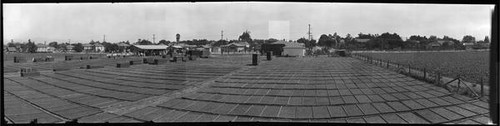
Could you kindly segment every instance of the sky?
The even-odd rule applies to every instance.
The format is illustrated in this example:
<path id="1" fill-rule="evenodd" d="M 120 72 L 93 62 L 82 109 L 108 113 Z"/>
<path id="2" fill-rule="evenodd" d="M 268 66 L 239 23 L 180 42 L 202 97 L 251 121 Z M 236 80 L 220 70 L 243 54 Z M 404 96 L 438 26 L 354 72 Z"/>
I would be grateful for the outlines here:
<path id="1" fill-rule="evenodd" d="M 154 33 L 156 42 L 163 39 L 174 42 L 176 33 L 181 35 L 180 40 L 200 39 L 217 40 L 221 39 L 221 31 L 223 31 L 223 39 L 238 39 L 239 35 L 248 30 L 253 39 L 265 39 L 272 38 L 290 40 L 296 40 L 303 37 L 307 38 L 309 24 L 314 39 L 318 39 L 321 34 L 331 34 L 336 33 L 341 36 L 349 34 L 355 37 L 360 33 L 382 34 L 386 32 L 398 34 L 404 39 L 412 35 L 421 35 L 426 36 L 435 35 L 441 38 L 445 35 L 461 40 L 464 35 L 471 35 L 481 40 L 486 36 L 490 36 L 492 5 L 428 4 L 401 4 L 379 3 L 348 3 L 266 2 L 204 2 L 187 3 L 59 3 L 3 4 L 3 28 L 4 44 L 13 40 L 17 42 L 25 42 L 29 39 L 38 43 L 55 41 L 62 42 L 74 42 L 87 43 L 92 40 L 97 41 L 102 41 L 105 34 L 107 42 L 113 42 L 126 41 L 135 42 L 139 39 L 153 40 Z"/>

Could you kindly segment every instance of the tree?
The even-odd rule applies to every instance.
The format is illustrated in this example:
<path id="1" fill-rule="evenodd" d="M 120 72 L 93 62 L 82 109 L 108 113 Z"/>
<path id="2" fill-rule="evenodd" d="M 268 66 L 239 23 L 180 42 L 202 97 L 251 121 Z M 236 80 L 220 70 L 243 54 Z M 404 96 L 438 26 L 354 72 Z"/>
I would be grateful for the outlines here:
<path id="1" fill-rule="evenodd" d="M 427 36 L 422 36 L 424 37 L 417 35 L 413 35 L 408 39 L 411 40 L 418 41 L 418 43 L 416 43 L 416 47 L 420 49 L 424 49 L 425 45 L 426 45 L 430 42 L 429 41 L 426 37 Z"/>
<path id="2" fill-rule="evenodd" d="M 8 43 L 7 46 L 8 47 L 15 47 L 15 44 L 11 42 L 12 43 Z"/>
<path id="3" fill-rule="evenodd" d="M 225 40 L 221 40 L 217 41 L 212 45 L 215 46 L 219 47 L 219 46 L 228 44 L 229 43 Z"/>
<path id="4" fill-rule="evenodd" d="M 56 48 L 58 48 L 58 43 L 54 41 L 55 42 L 51 42 L 50 41 L 49 46 Z"/>
<path id="5" fill-rule="evenodd" d="M 429 42 L 437 42 L 438 38 L 436 36 L 432 35 L 428 38 Z"/>
<path id="6" fill-rule="evenodd" d="M 138 43 L 137 41 L 136 44 L 141 45 L 150 45 L 154 44 L 150 41 L 143 39 L 138 39 Z"/>
<path id="7" fill-rule="evenodd" d="M 371 39 L 375 38 L 375 36 L 370 34 L 367 34 L 359 33 L 358 36 L 359 39 Z"/>
<path id="8" fill-rule="evenodd" d="M 243 34 L 239 36 L 239 40 L 242 41 L 251 42 L 252 40 L 250 35 L 250 31 L 247 31 L 243 32 Z"/>
<path id="9" fill-rule="evenodd" d="M 474 37 L 470 35 L 467 35 L 463 37 L 462 42 L 465 43 L 475 43 L 475 37 Z"/>
<path id="10" fill-rule="evenodd" d="M 170 41 L 162 40 L 160 40 L 158 44 L 162 44 L 167 45 L 171 42 Z"/>
<path id="11" fill-rule="evenodd" d="M 67 51 L 67 47 L 65 47 L 69 44 L 65 43 L 63 43 L 59 45 L 58 44 L 59 48 L 57 49 L 64 51 L 64 52 Z"/>
<path id="12" fill-rule="evenodd" d="M 267 43 L 271 43 L 279 41 L 278 40 L 274 38 L 270 38 L 266 41 L 264 42 Z"/>
<path id="13" fill-rule="evenodd" d="M 179 42 L 180 38 L 180 34 L 177 33 L 176 36 L 176 42 Z"/>
<path id="14" fill-rule="evenodd" d="M 113 43 L 110 43 L 104 42 L 102 43 L 105 48 L 105 52 L 118 52 L 119 50 L 119 46 L 117 44 Z"/>
<path id="15" fill-rule="evenodd" d="M 353 39 L 351 35 L 349 34 L 347 34 L 344 40 L 345 40 L 346 43 L 348 43 L 352 41 Z"/>
<path id="16" fill-rule="evenodd" d="M 490 41 L 488 37 L 489 36 L 485 36 L 484 42 L 487 43 L 491 42 Z"/>
<path id="17" fill-rule="evenodd" d="M 383 49 L 390 49 L 399 48 L 403 47 L 403 43 L 404 44 L 402 39 L 398 34 L 394 33 L 393 34 L 387 33 L 383 33 L 383 34 L 377 37 L 377 38 L 381 39 L 384 45 L 383 44 Z"/>
<path id="18" fill-rule="evenodd" d="M 35 45 L 33 41 L 32 43 L 30 39 L 29 38 L 28 42 L 25 47 L 27 48 L 25 48 L 26 52 L 33 53 L 35 53 L 37 49 L 36 45 Z"/>
<path id="19" fill-rule="evenodd" d="M 334 42 L 334 38 L 333 40 L 332 37 L 327 36 L 326 34 L 322 34 L 319 39 L 318 42 L 318 44 L 316 45 L 321 46 L 328 47 L 332 47 Z"/>
<path id="20" fill-rule="evenodd" d="M 309 49 L 311 49 L 315 46 L 315 42 L 311 40 L 311 41 L 306 39 L 306 38 L 303 37 L 303 38 L 298 39 L 297 42 L 300 43 L 304 43 L 305 47 Z"/>
<path id="21" fill-rule="evenodd" d="M 88 43 L 92 45 L 96 43 L 92 40 Z"/>
<path id="22" fill-rule="evenodd" d="M 77 52 L 82 52 L 84 48 L 82 44 L 80 43 L 75 43 L 77 44 L 72 44 L 73 46 L 73 50 L 75 50 Z"/>

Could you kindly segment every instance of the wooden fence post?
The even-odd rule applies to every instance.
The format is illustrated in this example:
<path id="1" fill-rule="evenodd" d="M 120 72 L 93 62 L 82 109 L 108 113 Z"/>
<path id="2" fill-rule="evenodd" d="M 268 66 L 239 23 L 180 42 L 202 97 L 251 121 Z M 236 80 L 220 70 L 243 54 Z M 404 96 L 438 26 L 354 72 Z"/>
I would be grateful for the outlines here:
<path id="1" fill-rule="evenodd" d="M 440 84 L 441 80 L 441 74 L 442 73 L 438 72 L 438 86 Z"/>
<path id="2" fill-rule="evenodd" d="M 480 81 L 480 85 L 481 91 L 480 89 L 481 93 L 481 97 L 485 95 L 483 95 L 484 91 L 483 93 L 484 90 L 483 77 L 481 77 Z"/>
<path id="3" fill-rule="evenodd" d="M 387 60 L 386 62 L 387 66 L 385 67 L 389 68 L 389 62 L 391 61 Z"/>
<path id="4" fill-rule="evenodd" d="M 423 72 L 424 76 L 423 74 L 424 80 L 428 79 L 426 77 L 426 70 L 427 69 L 423 68 Z"/>
<path id="5" fill-rule="evenodd" d="M 460 76 L 456 77 L 458 78 L 458 87 L 457 92 L 458 94 L 461 86 L 461 81 Z"/>
<path id="6" fill-rule="evenodd" d="M 438 72 L 436 72 L 434 76 L 435 76 L 434 80 L 436 85 L 440 86 L 438 82 L 438 75 L 439 77 Z"/>
<path id="7" fill-rule="evenodd" d="M 411 64 L 408 64 L 409 71 L 408 74 L 411 75 Z"/>

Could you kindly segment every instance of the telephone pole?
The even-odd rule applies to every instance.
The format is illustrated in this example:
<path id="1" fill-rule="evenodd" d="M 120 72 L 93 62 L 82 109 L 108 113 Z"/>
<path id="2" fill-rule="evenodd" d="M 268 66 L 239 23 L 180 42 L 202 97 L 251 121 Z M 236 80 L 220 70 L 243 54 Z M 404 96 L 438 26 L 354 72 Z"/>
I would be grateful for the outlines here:
<path id="1" fill-rule="evenodd" d="M 153 34 L 153 42 L 152 42 L 154 45 L 155 41 L 155 34 Z"/>
<path id="2" fill-rule="evenodd" d="M 310 24 L 308 24 L 308 34 L 307 32 L 308 36 L 308 40 L 311 41 L 312 35 L 311 31 Z"/>
<path id="3" fill-rule="evenodd" d="M 221 30 L 221 40 L 223 40 L 223 30 Z"/>

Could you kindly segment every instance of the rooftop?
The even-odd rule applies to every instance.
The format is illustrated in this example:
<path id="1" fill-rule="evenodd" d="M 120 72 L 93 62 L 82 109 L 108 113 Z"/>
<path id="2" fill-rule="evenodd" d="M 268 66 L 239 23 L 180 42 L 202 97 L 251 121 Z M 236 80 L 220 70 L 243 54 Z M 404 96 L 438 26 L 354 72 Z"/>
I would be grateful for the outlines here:
<path id="1" fill-rule="evenodd" d="M 152 50 L 157 49 L 166 49 L 169 47 L 166 45 L 132 45 L 140 49 L 144 49 L 148 50 L 148 49 Z"/>
<path id="2" fill-rule="evenodd" d="M 355 38 L 355 41 L 358 42 L 364 42 L 362 43 L 367 42 L 371 39 L 363 39 Z"/>

